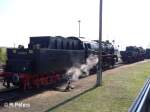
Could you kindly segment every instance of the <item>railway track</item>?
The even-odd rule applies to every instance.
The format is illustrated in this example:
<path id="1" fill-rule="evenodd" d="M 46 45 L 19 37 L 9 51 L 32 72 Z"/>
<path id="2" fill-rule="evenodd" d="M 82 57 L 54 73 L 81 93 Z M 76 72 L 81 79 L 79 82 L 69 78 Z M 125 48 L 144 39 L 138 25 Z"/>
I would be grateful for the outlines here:
<path id="1" fill-rule="evenodd" d="M 12 102 L 18 100 L 19 97 L 17 93 L 18 93 L 18 88 L 12 88 L 10 89 L 2 89 L 0 92 L 0 106 L 4 106 L 5 102 L 6 103 Z"/>
<path id="2" fill-rule="evenodd" d="M 117 62 L 113 68 L 119 67 L 124 65 L 124 63 L 122 62 L 118 62 L 118 64 Z"/>

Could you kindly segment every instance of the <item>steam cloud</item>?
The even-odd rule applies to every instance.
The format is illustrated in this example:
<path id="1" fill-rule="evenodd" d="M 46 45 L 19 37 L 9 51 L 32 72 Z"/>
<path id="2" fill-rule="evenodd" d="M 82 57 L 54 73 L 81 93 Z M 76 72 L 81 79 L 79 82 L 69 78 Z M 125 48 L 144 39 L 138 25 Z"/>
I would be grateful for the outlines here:
<path id="1" fill-rule="evenodd" d="M 98 63 L 98 59 L 97 55 L 93 55 L 93 54 L 89 56 L 86 60 L 86 64 L 83 64 L 77 67 L 75 66 L 71 67 L 67 72 L 67 75 L 70 76 L 73 81 L 79 80 L 77 79 L 81 76 L 88 76 L 91 69 Z"/>

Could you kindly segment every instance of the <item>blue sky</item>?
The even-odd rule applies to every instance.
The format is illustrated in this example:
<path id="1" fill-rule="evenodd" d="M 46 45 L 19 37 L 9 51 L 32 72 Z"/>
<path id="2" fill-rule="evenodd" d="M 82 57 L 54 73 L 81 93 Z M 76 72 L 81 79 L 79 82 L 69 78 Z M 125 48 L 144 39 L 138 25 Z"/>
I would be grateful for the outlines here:
<path id="1" fill-rule="evenodd" d="M 85 37 L 89 39 L 98 39 L 98 28 L 99 22 L 98 24 L 99 10 L 99 0 L 0 0 L 0 46 L 11 46 L 21 44 L 27 46 L 30 36 L 40 36 L 45 35 L 54 36 L 58 35 L 65 36 L 78 36 L 78 20 L 81 19 L 81 36 Z M 149 32 L 150 22 L 149 9 L 150 1 L 148 0 L 103 0 L 103 40 L 111 40 L 109 41 L 115 40 L 116 44 L 120 45 L 120 48 L 123 49 L 128 45 L 134 45 L 146 47 L 150 47 L 150 36 Z"/>

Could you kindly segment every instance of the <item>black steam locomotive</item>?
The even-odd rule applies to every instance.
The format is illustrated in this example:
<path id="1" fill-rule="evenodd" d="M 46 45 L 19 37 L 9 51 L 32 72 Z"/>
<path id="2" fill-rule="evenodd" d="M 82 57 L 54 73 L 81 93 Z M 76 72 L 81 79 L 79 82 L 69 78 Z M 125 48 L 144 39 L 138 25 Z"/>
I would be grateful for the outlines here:
<path id="1" fill-rule="evenodd" d="M 145 50 L 141 47 L 132 46 L 128 46 L 127 48 L 126 46 L 126 51 L 122 51 L 120 52 L 122 61 L 125 63 L 131 63 L 144 60 L 145 56 Z"/>
<path id="2" fill-rule="evenodd" d="M 24 48 L 23 46 L 19 45 L 18 48 L 8 48 L 7 51 L 7 60 L 4 72 L 0 75 L 0 76 L 4 78 L 4 82 L 3 86 L 10 87 L 10 83 L 21 88 L 26 89 L 33 87 L 37 87 L 37 88 L 42 85 L 52 84 L 63 79 L 64 75 L 69 68 L 77 64 L 82 64 L 86 62 L 87 57 L 91 54 L 97 54 L 98 52 L 98 48 L 99 44 L 98 41 L 86 41 L 85 42 L 83 38 L 71 37 L 66 38 L 59 36 L 53 37 L 48 36 L 44 36 L 40 37 L 30 37 L 30 41 L 28 45 L 28 48 Z M 112 44 L 107 41 L 106 42 L 102 42 L 102 62 L 103 68 L 109 67 L 110 66 L 114 66 L 117 60 L 117 56 L 114 53 L 114 48 Z"/>

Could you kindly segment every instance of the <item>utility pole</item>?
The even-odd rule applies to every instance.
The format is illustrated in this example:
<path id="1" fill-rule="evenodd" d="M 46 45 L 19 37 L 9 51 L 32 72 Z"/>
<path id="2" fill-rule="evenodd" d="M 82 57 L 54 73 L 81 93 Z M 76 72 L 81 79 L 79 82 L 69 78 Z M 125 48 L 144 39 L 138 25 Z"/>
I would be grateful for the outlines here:
<path id="1" fill-rule="evenodd" d="M 14 49 L 16 45 L 14 42 Z"/>
<path id="2" fill-rule="evenodd" d="M 78 20 L 79 26 L 79 39 L 80 37 L 80 24 L 81 20 Z"/>
<path id="3" fill-rule="evenodd" d="M 100 0 L 99 9 L 99 50 L 98 54 L 99 52 L 98 56 L 99 60 L 98 64 L 97 77 L 96 85 L 97 87 L 102 86 L 102 48 L 101 44 L 102 40 L 102 6 L 103 2 L 104 1 Z"/>

